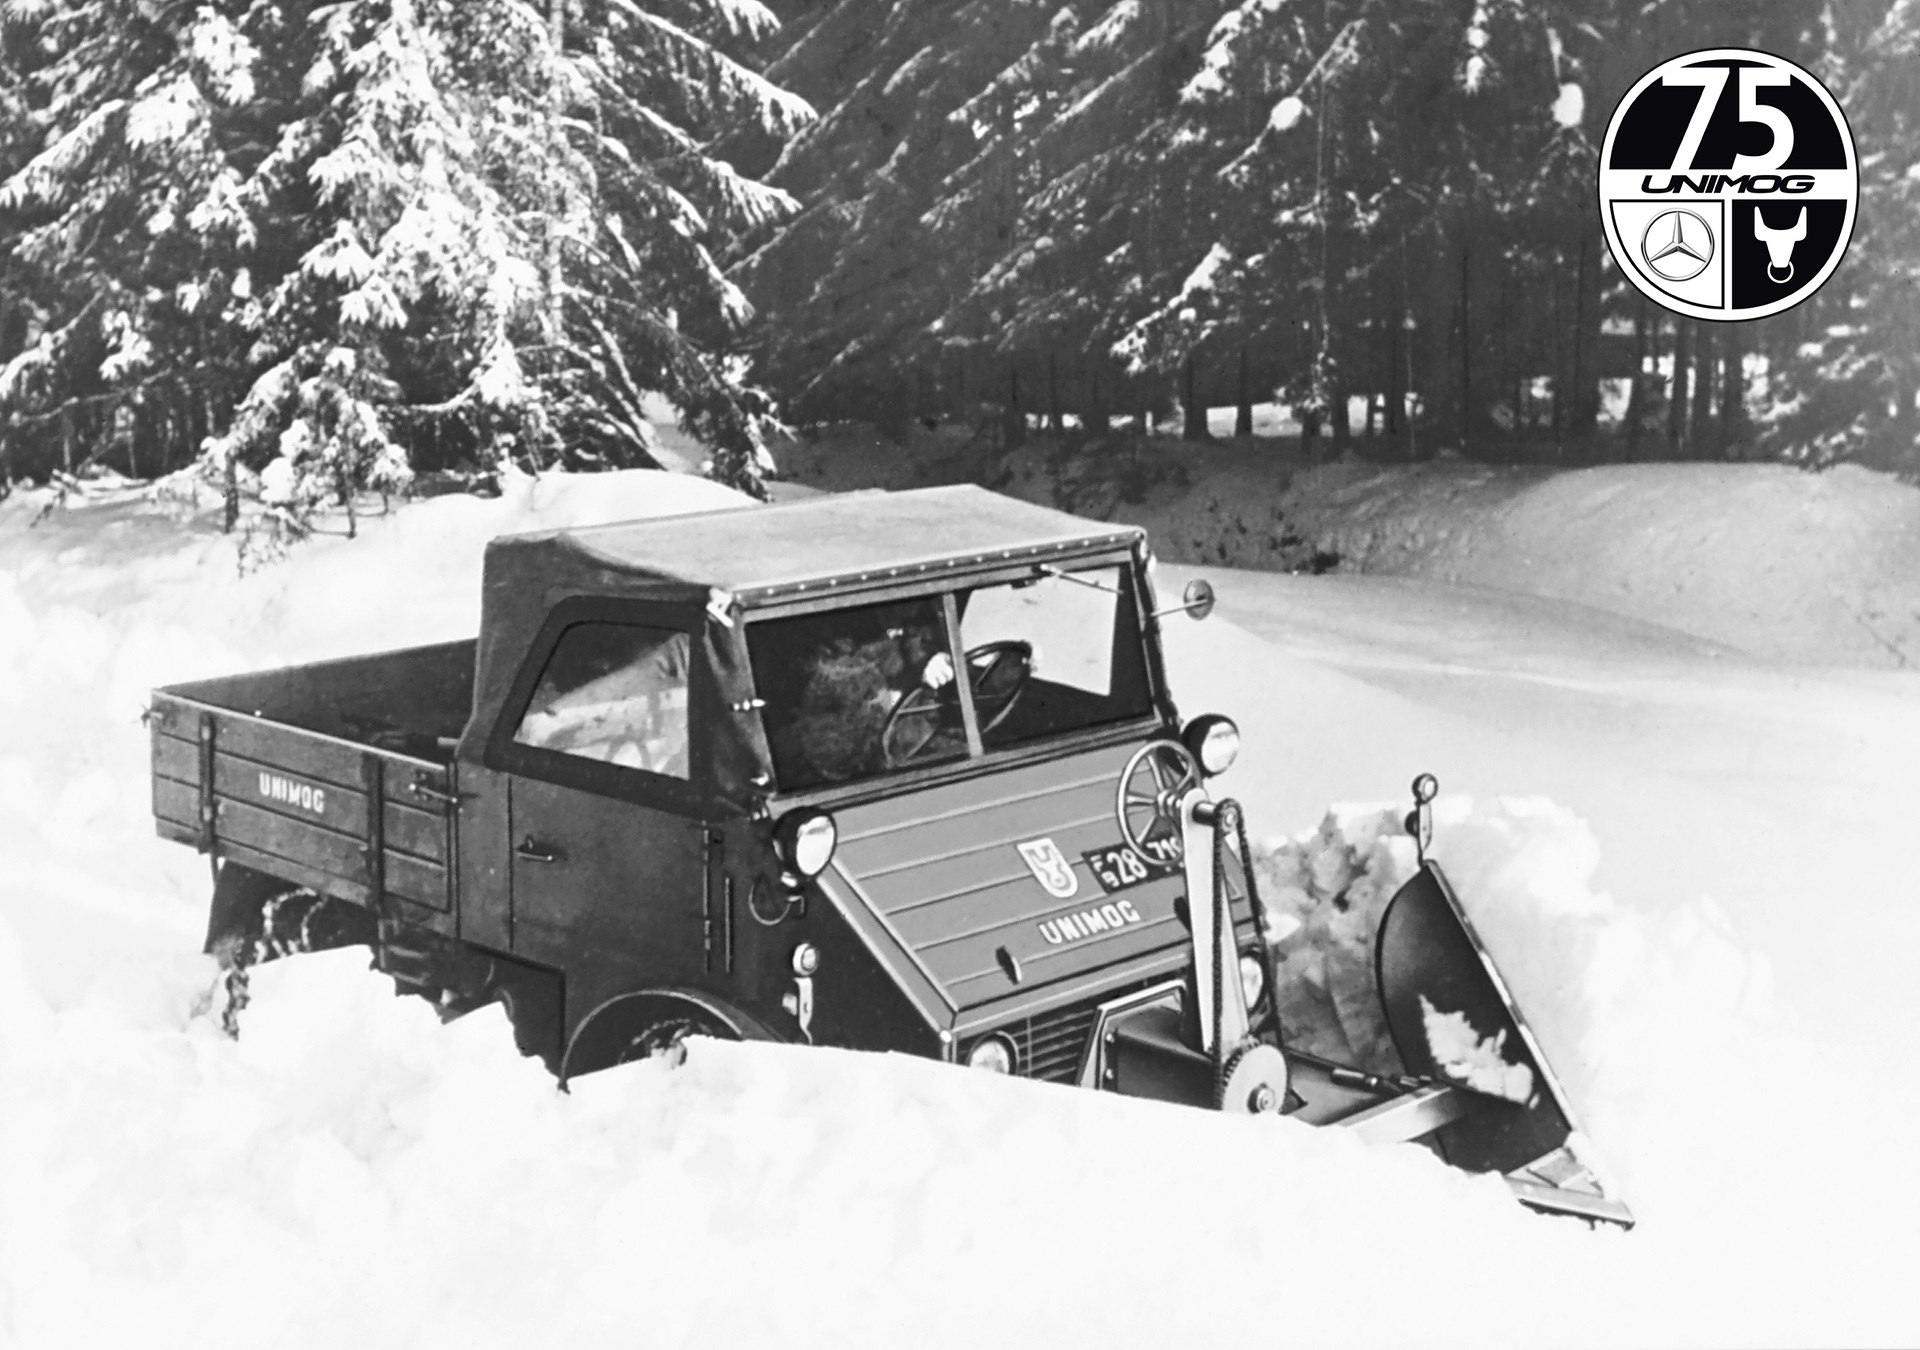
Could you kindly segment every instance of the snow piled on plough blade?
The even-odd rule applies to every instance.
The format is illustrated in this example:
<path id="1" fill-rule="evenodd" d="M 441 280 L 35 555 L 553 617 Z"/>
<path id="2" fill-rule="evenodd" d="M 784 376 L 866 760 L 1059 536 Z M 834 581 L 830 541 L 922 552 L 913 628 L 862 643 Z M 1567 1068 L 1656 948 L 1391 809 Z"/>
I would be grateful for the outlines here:
<path id="1" fill-rule="evenodd" d="M 1547 1060 L 1437 864 L 1428 859 L 1388 905 L 1376 943 L 1376 984 L 1395 1045 L 1409 1074 L 1464 1090 L 1471 1104 L 1461 1117 L 1441 1127 L 1432 1138 L 1447 1161 L 1471 1171 L 1506 1174 L 1522 1201 L 1538 1208 L 1630 1225 L 1633 1216 L 1605 1184 Z"/>
<path id="2" fill-rule="evenodd" d="M 1633 1218 L 1603 1174 L 1548 1056 L 1438 863 L 1423 859 L 1397 813 L 1383 809 L 1332 811 L 1313 835 L 1256 850 L 1254 863 L 1275 922 L 1282 1041 L 1291 1051 L 1388 1079 L 1415 1079 L 1451 1090 L 1458 1100 L 1428 1107 L 1442 1123 L 1426 1137 L 1436 1153 L 1466 1171 L 1505 1173 L 1522 1201 L 1539 1208 L 1631 1225 Z M 1569 906 L 1535 906 L 1531 926 L 1546 930 L 1567 923 Z M 1559 989 L 1579 986 L 1579 970 L 1562 968 L 1553 977 Z M 1597 900 L 1590 896 L 1571 909 L 1591 916 Z M 1458 819 L 1471 805 L 1456 802 L 1449 812 Z M 1565 1023 L 1566 1010 L 1549 1009 L 1549 1016 Z"/>

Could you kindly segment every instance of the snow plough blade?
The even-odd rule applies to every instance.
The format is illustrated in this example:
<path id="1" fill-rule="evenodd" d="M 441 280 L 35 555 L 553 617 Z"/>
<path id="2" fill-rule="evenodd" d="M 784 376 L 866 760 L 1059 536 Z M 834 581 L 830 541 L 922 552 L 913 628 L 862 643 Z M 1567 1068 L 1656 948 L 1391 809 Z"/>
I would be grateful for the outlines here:
<path id="1" fill-rule="evenodd" d="M 1409 1076 L 1458 1091 L 1460 1115 L 1433 1131 L 1430 1138 L 1447 1162 L 1472 1172 L 1501 1172 L 1520 1201 L 1536 1209 L 1631 1226 L 1634 1216 L 1597 1175 L 1568 1100 L 1504 981 L 1438 865 L 1428 858 L 1388 904 L 1374 946 L 1376 983 L 1390 1034 Z"/>

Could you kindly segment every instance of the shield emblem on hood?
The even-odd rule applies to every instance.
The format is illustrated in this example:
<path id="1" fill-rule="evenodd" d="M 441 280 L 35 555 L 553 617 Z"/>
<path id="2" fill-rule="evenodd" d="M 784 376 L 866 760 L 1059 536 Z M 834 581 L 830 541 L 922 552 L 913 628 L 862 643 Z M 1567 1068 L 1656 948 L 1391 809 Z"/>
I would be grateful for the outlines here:
<path id="1" fill-rule="evenodd" d="M 1051 837 L 1045 837 L 1036 840 L 1018 843 L 1017 848 L 1032 873 L 1048 893 L 1058 899 L 1067 899 L 1076 894 L 1078 889 L 1078 878 L 1072 866 Z"/>

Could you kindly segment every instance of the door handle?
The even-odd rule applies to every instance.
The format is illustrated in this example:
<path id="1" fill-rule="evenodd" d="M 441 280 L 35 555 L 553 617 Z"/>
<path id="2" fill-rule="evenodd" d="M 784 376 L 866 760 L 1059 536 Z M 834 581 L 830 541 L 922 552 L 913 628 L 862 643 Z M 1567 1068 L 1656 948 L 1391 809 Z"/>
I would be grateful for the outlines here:
<path id="1" fill-rule="evenodd" d="M 560 860 L 558 852 L 528 836 L 519 843 L 514 850 L 516 857 L 526 861 L 551 864 Z"/>

